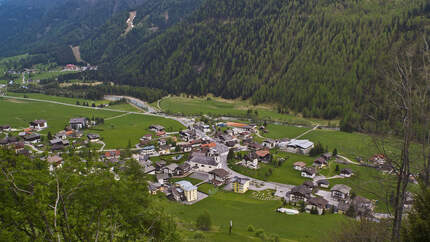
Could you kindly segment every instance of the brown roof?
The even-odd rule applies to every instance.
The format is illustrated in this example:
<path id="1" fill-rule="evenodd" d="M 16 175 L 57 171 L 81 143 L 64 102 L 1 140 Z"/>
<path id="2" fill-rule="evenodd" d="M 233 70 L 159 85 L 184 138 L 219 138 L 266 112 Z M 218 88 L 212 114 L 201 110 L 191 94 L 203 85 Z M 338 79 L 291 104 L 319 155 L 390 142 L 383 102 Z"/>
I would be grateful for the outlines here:
<path id="1" fill-rule="evenodd" d="M 327 206 L 328 202 L 328 201 L 321 197 L 313 197 L 308 200 L 308 202 L 309 204 L 314 205 L 321 208 L 325 208 Z"/>
<path id="2" fill-rule="evenodd" d="M 54 156 L 50 156 L 47 158 L 47 162 L 51 163 L 52 164 L 57 164 L 61 163 L 63 159 L 60 156 L 56 155 Z"/>
<path id="3" fill-rule="evenodd" d="M 270 155 L 270 151 L 266 150 L 259 150 L 254 153 L 258 154 L 256 155 L 260 157 L 264 157 L 268 155 L 269 153 Z"/>
<path id="4" fill-rule="evenodd" d="M 229 172 L 223 169 L 215 169 L 210 172 L 209 173 L 221 178 L 227 178 L 229 176 Z"/>

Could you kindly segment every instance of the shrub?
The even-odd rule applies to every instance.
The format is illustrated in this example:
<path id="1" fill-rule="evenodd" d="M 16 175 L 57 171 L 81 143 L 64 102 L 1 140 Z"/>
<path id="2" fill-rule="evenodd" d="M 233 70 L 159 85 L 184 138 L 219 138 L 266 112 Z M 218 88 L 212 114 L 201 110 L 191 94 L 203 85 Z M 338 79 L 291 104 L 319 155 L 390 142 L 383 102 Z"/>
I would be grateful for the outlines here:
<path id="1" fill-rule="evenodd" d="M 255 236 L 261 238 L 262 238 L 266 235 L 265 234 L 264 230 L 260 228 L 261 229 L 257 229 L 255 233 Z"/>
<path id="2" fill-rule="evenodd" d="M 197 231 L 195 232 L 193 237 L 195 238 L 193 239 L 204 239 L 205 237 L 204 233 L 200 231 Z"/>
<path id="3" fill-rule="evenodd" d="M 280 240 L 280 236 L 277 234 L 272 234 L 271 237 L 271 241 L 275 242 L 279 242 Z"/>
<path id="4" fill-rule="evenodd" d="M 196 225 L 197 223 L 197 228 L 201 229 L 202 230 L 206 230 L 204 231 L 210 230 L 211 224 L 211 219 L 209 213 L 206 211 L 205 211 L 197 218 Z"/>
<path id="5" fill-rule="evenodd" d="M 254 226 L 252 225 L 248 225 L 248 231 L 250 232 L 254 232 L 255 230 Z"/>

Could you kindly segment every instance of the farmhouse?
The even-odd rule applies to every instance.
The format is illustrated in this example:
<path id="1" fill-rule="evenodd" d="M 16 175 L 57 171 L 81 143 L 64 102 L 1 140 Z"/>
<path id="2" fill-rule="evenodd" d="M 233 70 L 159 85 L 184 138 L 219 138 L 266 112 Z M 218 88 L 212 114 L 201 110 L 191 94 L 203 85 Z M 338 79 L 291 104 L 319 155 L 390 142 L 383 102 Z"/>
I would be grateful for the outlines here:
<path id="1" fill-rule="evenodd" d="M 25 136 L 24 137 L 24 141 L 30 143 L 37 143 L 39 142 L 41 138 L 40 134 L 34 133 L 30 133 L 32 134 L 29 134 Z"/>
<path id="2" fill-rule="evenodd" d="M 246 178 L 239 177 L 235 176 L 232 181 L 233 191 L 236 193 L 244 193 L 249 190 L 248 189 L 250 184 L 250 179 Z"/>
<path id="3" fill-rule="evenodd" d="M 175 171 L 178 167 L 179 166 L 175 163 L 172 163 L 168 165 L 163 167 L 163 169 L 162 167 L 163 173 L 167 174 L 171 176 L 173 175 Z"/>
<path id="4" fill-rule="evenodd" d="M 325 199 L 321 197 L 313 197 L 308 200 L 308 205 L 304 208 L 307 210 L 305 211 L 309 213 L 313 210 L 316 210 L 318 214 L 318 215 L 322 215 L 324 211 L 325 210 L 327 209 L 328 201 Z"/>
<path id="5" fill-rule="evenodd" d="M 191 171 L 191 167 L 188 163 L 185 163 L 181 164 L 175 169 L 174 174 L 176 176 L 183 176 L 187 174 Z"/>
<path id="6" fill-rule="evenodd" d="M 217 186 L 220 186 L 228 183 L 230 174 L 229 173 L 229 172 L 223 169 L 215 169 L 208 173 L 211 175 L 210 180 L 211 183 Z"/>
<path id="7" fill-rule="evenodd" d="M 374 208 L 374 206 L 372 202 L 368 199 L 360 196 L 356 196 L 352 199 L 351 206 L 353 206 L 358 216 L 367 216 L 371 214 Z"/>
<path id="8" fill-rule="evenodd" d="M 74 118 L 70 119 L 69 123 L 71 128 L 75 130 L 78 130 L 83 129 L 88 127 L 88 120 L 86 118 L 82 118 L 83 117 L 79 118 Z"/>
<path id="9" fill-rule="evenodd" d="M 259 161 L 262 162 L 266 163 L 270 162 L 271 157 L 270 152 L 269 150 L 259 150 L 254 153 L 257 155 Z"/>
<path id="10" fill-rule="evenodd" d="M 163 174 L 156 174 L 156 178 L 157 182 L 161 184 L 162 185 L 163 185 L 168 182 L 169 175 L 167 174 L 161 173 Z"/>
<path id="11" fill-rule="evenodd" d="M 44 129 L 48 127 L 47 121 L 45 120 L 37 120 L 30 122 L 30 128 L 37 129 L 35 130 L 40 130 Z"/>
<path id="12" fill-rule="evenodd" d="M 0 127 L 0 131 L 11 131 L 11 129 L 10 125 L 1 125 Z"/>
<path id="13" fill-rule="evenodd" d="M 328 161 L 332 158 L 332 154 L 329 152 L 325 153 L 321 156 L 327 161 Z"/>
<path id="14" fill-rule="evenodd" d="M 317 167 L 318 168 L 322 168 L 328 165 L 328 163 L 326 159 L 322 156 L 320 157 L 315 160 L 314 161 L 313 166 Z"/>
<path id="15" fill-rule="evenodd" d="M 302 162 L 298 161 L 300 162 L 295 162 L 293 165 L 294 169 L 300 171 L 301 171 L 306 167 L 306 163 Z"/>
<path id="16" fill-rule="evenodd" d="M 243 165 L 251 169 L 258 169 L 258 157 L 255 152 L 251 152 L 247 154 L 246 154 L 244 158 L 244 163 Z"/>
<path id="17" fill-rule="evenodd" d="M 304 185 L 299 185 L 301 186 L 295 186 L 290 192 L 286 193 L 286 200 L 290 202 L 295 203 L 300 201 L 304 201 L 305 203 L 309 198 L 310 200 L 311 191 L 308 187 Z"/>
<path id="18" fill-rule="evenodd" d="M 116 150 L 114 151 L 109 151 L 105 152 L 104 156 L 106 159 L 111 160 L 119 158 L 121 153 L 120 150 Z"/>
<path id="19" fill-rule="evenodd" d="M 183 193 L 186 200 L 187 201 L 189 202 L 197 200 L 197 187 L 193 185 L 188 181 L 178 181 L 180 182 L 176 182 L 176 188 L 179 193 Z"/>
<path id="20" fill-rule="evenodd" d="M 350 177 L 354 174 L 352 170 L 353 169 L 347 168 L 343 168 L 342 170 L 341 168 L 340 174 L 341 176 L 346 177 Z"/>
<path id="21" fill-rule="evenodd" d="M 329 181 L 324 179 L 320 180 L 318 180 L 317 183 L 318 186 L 324 188 L 328 188 L 329 186 Z"/>
<path id="22" fill-rule="evenodd" d="M 96 134 L 91 134 L 91 133 L 87 135 L 87 139 L 88 138 L 90 142 L 98 142 L 100 139 L 100 135 Z"/>
<path id="23" fill-rule="evenodd" d="M 347 200 L 350 195 L 351 187 L 348 186 L 343 184 L 337 184 L 333 186 L 330 191 L 331 191 L 331 197 L 337 200 Z"/>
<path id="24" fill-rule="evenodd" d="M 265 147 L 271 149 L 275 148 L 278 143 L 276 140 L 271 139 L 267 139 L 263 141 L 262 144 Z"/>
<path id="25" fill-rule="evenodd" d="M 308 140 L 300 140 L 292 139 L 287 145 L 287 152 L 302 154 L 309 154 L 310 150 L 314 147 L 314 143 Z"/>
<path id="26" fill-rule="evenodd" d="M 312 181 L 308 180 L 309 181 L 306 181 L 302 184 L 311 190 L 314 188 L 314 183 Z"/>
<path id="27" fill-rule="evenodd" d="M 316 174 L 316 172 L 314 168 L 310 167 L 306 167 L 302 170 L 301 175 L 303 177 L 310 178 L 314 178 Z"/>
<path id="28" fill-rule="evenodd" d="M 51 164 L 52 165 L 56 166 L 61 165 L 61 164 L 63 161 L 63 160 L 60 156 L 56 155 L 52 156 L 50 156 L 47 158 L 47 162 Z"/>
<path id="29" fill-rule="evenodd" d="M 149 125 L 149 130 L 155 132 L 161 132 L 165 131 L 165 128 L 163 126 L 159 125 L 151 125 L 150 127 Z"/>

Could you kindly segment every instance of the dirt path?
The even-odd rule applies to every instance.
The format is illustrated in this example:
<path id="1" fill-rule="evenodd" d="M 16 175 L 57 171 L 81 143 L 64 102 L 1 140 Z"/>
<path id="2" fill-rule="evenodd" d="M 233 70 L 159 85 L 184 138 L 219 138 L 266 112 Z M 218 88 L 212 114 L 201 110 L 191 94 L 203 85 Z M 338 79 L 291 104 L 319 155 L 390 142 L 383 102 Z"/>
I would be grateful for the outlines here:
<path id="1" fill-rule="evenodd" d="M 295 138 L 293 139 L 298 139 L 311 132 L 315 130 L 319 127 L 318 123 L 314 128 L 303 133 Z"/>
<path id="2" fill-rule="evenodd" d="M 76 61 L 79 62 L 84 62 L 81 57 L 80 50 L 80 46 L 70 46 L 71 48 Z"/>
<path id="3" fill-rule="evenodd" d="M 116 116 L 104 119 L 106 120 L 110 120 L 118 118 L 123 117 L 132 113 L 127 113 L 123 114 Z"/>

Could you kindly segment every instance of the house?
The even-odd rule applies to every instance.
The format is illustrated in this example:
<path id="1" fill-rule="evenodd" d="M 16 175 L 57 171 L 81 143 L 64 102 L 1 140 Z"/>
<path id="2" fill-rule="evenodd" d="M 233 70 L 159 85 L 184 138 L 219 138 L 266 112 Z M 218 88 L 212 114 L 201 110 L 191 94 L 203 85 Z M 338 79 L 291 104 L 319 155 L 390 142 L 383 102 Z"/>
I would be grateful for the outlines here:
<path id="1" fill-rule="evenodd" d="M 16 154 L 17 153 L 22 150 L 23 150 L 25 146 L 24 142 L 20 141 L 22 142 L 15 142 L 13 146 L 15 150 Z"/>
<path id="2" fill-rule="evenodd" d="M 141 139 L 140 137 L 139 144 L 142 146 L 144 146 L 148 144 L 152 139 L 152 135 L 151 134 L 148 134 L 144 135 Z"/>
<path id="3" fill-rule="evenodd" d="M 330 191 L 331 191 L 331 197 L 337 200 L 345 200 L 349 198 L 351 190 L 351 187 L 348 186 L 343 184 L 337 184 L 333 186 Z"/>
<path id="4" fill-rule="evenodd" d="M 40 142 L 41 138 L 40 134 L 34 133 L 30 133 L 32 134 L 27 134 L 29 135 L 24 136 L 24 141 L 28 143 L 36 143 Z"/>
<path id="5" fill-rule="evenodd" d="M 62 164 L 63 160 L 60 156 L 56 155 L 52 156 L 50 156 L 47 158 L 47 162 L 51 164 L 52 165 L 57 166 Z"/>
<path id="6" fill-rule="evenodd" d="M 11 144 L 15 143 L 19 141 L 19 138 L 15 136 L 8 136 L 7 139 L 9 144 Z"/>
<path id="7" fill-rule="evenodd" d="M 320 157 L 315 160 L 314 161 L 313 166 L 320 168 L 322 168 L 328 165 L 328 163 L 326 159 L 322 156 Z"/>
<path id="8" fill-rule="evenodd" d="M 263 148 L 265 147 L 260 144 L 255 142 L 251 142 L 247 144 L 248 148 L 248 149 L 253 150 L 260 150 L 265 149 Z"/>
<path id="9" fill-rule="evenodd" d="M 159 183 L 149 183 L 148 188 L 150 194 L 152 195 L 156 195 L 158 191 L 162 191 L 163 190 L 163 186 Z"/>
<path id="10" fill-rule="evenodd" d="M 350 208 L 350 204 L 342 200 L 340 200 L 336 208 L 337 212 L 337 213 L 341 214 L 345 214 L 348 210 Z"/>
<path id="11" fill-rule="evenodd" d="M 272 149 L 276 147 L 278 143 L 276 140 L 270 139 L 265 139 L 262 143 L 263 146 L 267 148 Z"/>
<path id="12" fill-rule="evenodd" d="M 64 130 L 59 131 L 56 135 L 55 133 L 55 136 L 56 138 L 61 139 L 67 139 L 67 132 Z"/>
<path id="13" fill-rule="evenodd" d="M 220 169 L 215 169 L 209 172 L 210 176 L 211 175 L 209 179 L 211 183 L 217 186 L 220 186 L 228 183 L 229 181 L 229 177 L 230 175 L 228 171 L 218 168 Z"/>
<path id="14" fill-rule="evenodd" d="M 184 152 L 191 152 L 192 150 L 192 146 L 190 144 L 186 143 L 184 144 L 176 144 L 179 145 L 181 151 Z"/>
<path id="15" fill-rule="evenodd" d="M 293 165 L 294 169 L 300 171 L 301 171 L 306 167 L 306 163 L 299 161 L 300 162 L 295 162 Z"/>
<path id="16" fill-rule="evenodd" d="M 90 142 L 98 142 L 100 139 L 100 135 L 96 134 L 93 134 L 91 133 L 87 135 L 87 139 L 88 138 Z"/>
<path id="17" fill-rule="evenodd" d="M 328 161 L 332 158 L 332 154 L 329 152 L 322 154 L 322 157 L 327 161 Z"/>
<path id="18" fill-rule="evenodd" d="M 314 187 L 314 183 L 312 181 L 308 180 L 309 181 L 306 181 L 302 184 L 305 186 L 309 189 L 312 190 Z"/>
<path id="19" fill-rule="evenodd" d="M 166 161 L 162 160 L 155 163 L 155 169 L 157 173 L 162 173 L 162 169 L 166 166 Z"/>
<path id="20" fill-rule="evenodd" d="M 256 153 L 255 152 L 251 152 L 247 154 L 246 154 L 244 158 L 244 165 L 249 168 L 252 169 L 257 169 L 259 168 L 258 163 L 258 157 Z"/>
<path id="21" fill-rule="evenodd" d="M 329 181 L 324 179 L 320 180 L 318 180 L 317 183 L 318 186 L 324 188 L 328 188 L 329 186 Z"/>
<path id="22" fill-rule="evenodd" d="M 184 164 L 181 164 L 175 169 L 174 174 L 176 176 L 184 176 L 188 174 L 191 170 L 191 166 L 187 163 L 182 163 Z"/>
<path id="23" fill-rule="evenodd" d="M 352 199 L 351 204 L 354 208 L 354 210 L 358 216 L 368 216 L 372 214 L 374 207 L 373 203 L 368 199 L 360 196 L 356 196 Z"/>
<path id="24" fill-rule="evenodd" d="M 172 163 L 168 165 L 163 167 L 162 169 L 163 173 L 167 174 L 171 176 L 173 176 L 173 175 L 175 171 L 178 167 L 179 166 L 175 163 Z"/>
<path id="25" fill-rule="evenodd" d="M 165 139 L 159 139 L 158 141 L 158 145 L 161 146 L 162 146 L 167 144 L 167 140 Z"/>
<path id="26" fill-rule="evenodd" d="M 60 144 L 55 144 L 51 146 L 51 151 L 60 151 L 64 150 L 64 145 Z"/>
<path id="27" fill-rule="evenodd" d="M 30 123 L 30 128 L 37 130 L 41 130 L 47 128 L 48 126 L 47 121 L 45 120 L 36 120 L 31 122 Z"/>
<path id="28" fill-rule="evenodd" d="M 328 208 L 328 201 L 325 199 L 321 197 L 313 197 L 309 199 L 305 208 L 307 210 L 305 211 L 309 213 L 313 210 L 316 210 L 318 215 L 322 215 L 324 211 Z"/>
<path id="29" fill-rule="evenodd" d="M 8 131 L 7 132 L 11 131 L 11 129 L 10 125 L 1 125 L 0 127 L 0 131 L 6 131 L 4 132 Z"/>
<path id="30" fill-rule="evenodd" d="M 158 137 L 162 137 L 166 135 L 166 132 L 164 131 L 158 131 L 160 132 L 156 132 L 156 136 Z"/>
<path id="31" fill-rule="evenodd" d="M 306 167 L 302 170 L 301 175 L 303 177 L 310 178 L 314 178 L 316 174 L 316 172 L 314 168 L 310 167 Z"/>
<path id="32" fill-rule="evenodd" d="M 188 162 L 193 169 L 204 172 L 209 172 L 215 169 L 220 168 L 221 168 L 222 164 L 220 163 L 219 156 L 213 155 L 212 155 L 208 152 L 193 152 L 190 157 L 190 159 Z"/>
<path id="33" fill-rule="evenodd" d="M 300 201 L 304 201 L 305 203 L 309 198 L 310 200 L 311 191 L 308 187 L 303 185 L 299 185 L 292 188 L 292 189 L 290 192 L 286 193 L 286 200 L 292 203 L 296 203 Z"/>
<path id="34" fill-rule="evenodd" d="M 104 157 L 109 160 L 117 159 L 120 158 L 120 154 L 121 154 L 120 150 L 117 150 L 113 151 L 109 151 L 105 152 Z"/>
<path id="35" fill-rule="evenodd" d="M 160 155 L 165 155 L 170 154 L 170 146 L 168 145 L 162 145 L 160 146 L 159 147 L 159 151 L 158 151 Z"/>
<path id="36" fill-rule="evenodd" d="M 156 174 L 156 178 L 158 183 L 162 185 L 163 185 L 168 182 L 169 175 L 164 173 L 160 174 Z"/>
<path id="37" fill-rule="evenodd" d="M 343 168 L 342 170 L 341 168 L 340 174 L 341 176 L 346 177 L 350 177 L 354 174 L 352 170 L 353 169 L 347 168 Z"/>
<path id="38" fill-rule="evenodd" d="M 265 163 L 269 163 L 271 159 L 270 151 L 268 150 L 259 150 L 254 153 L 257 155 L 259 161 Z"/>
<path id="39" fill-rule="evenodd" d="M 156 151 L 155 146 L 145 146 L 147 147 L 143 147 L 141 151 L 141 154 L 144 155 L 152 155 L 156 153 Z"/>
<path id="40" fill-rule="evenodd" d="M 82 118 L 74 118 L 70 119 L 69 123 L 71 128 L 75 130 L 79 130 L 82 129 L 87 128 L 89 123 L 87 118 L 86 118 L 80 117 Z"/>
<path id="41" fill-rule="evenodd" d="M 177 187 L 178 187 L 183 191 L 186 201 L 189 202 L 197 200 L 197 187 L 192 184 L 188 181 L 183 180 L 175 183 Z"/>
<path id="42" fill-rule="evenodd" d="M 369 161 L 377 165 L 384 165 L 382 164 L 386 163 L 386 159 L 384 155 L 382 154 L 377 154 L 373 155 L 370 159 L 369 157 Z"/>
<path id="43" fill-rule="evenodd" d="M 2 139 L 0 139 L 0 146 L 4 146 L 8 144 L 8 139 L 6 138 Z"/>
<path id="44" fill-rule="evenodd" d="M 244 193 L 249 190 L 248 189 L 250 184 L 250 179 L 248 178 L 244 178 L 235 176 L 232 181 L 233 191 L 236 193 Z"/>
<path id="45" fill-rule="evenodd" d="M 287 145 L 287 152 L 302 154 L 309 154 L 310 150 L 314 147 L 314 143 L 308 140 L 301 140 L 291 139 Z"/>
<path id="46" fill-rule="evenodd" d="M 189 141 L 196 139 L 197 137 L 196 131 L 194 129 L 192 130 L 183 130 L 179 132 L 181 139 L 188 142 Z"/>
<path id="47" fill-rule="evenodd" d="M 161 132 L 165 131 L 165 128 L 163 126 L 159 125 L 151 125 L 150 127 L 149 125 L 149 130 L 155 132 Z"/>

